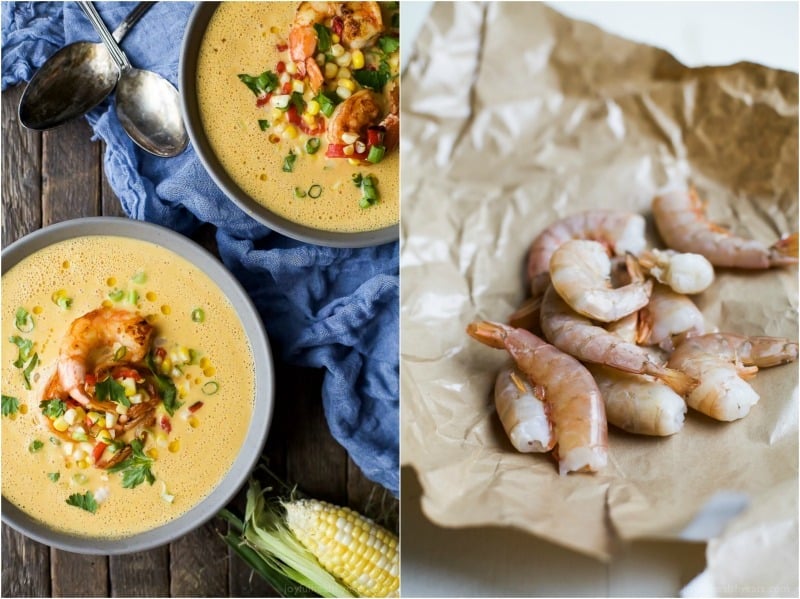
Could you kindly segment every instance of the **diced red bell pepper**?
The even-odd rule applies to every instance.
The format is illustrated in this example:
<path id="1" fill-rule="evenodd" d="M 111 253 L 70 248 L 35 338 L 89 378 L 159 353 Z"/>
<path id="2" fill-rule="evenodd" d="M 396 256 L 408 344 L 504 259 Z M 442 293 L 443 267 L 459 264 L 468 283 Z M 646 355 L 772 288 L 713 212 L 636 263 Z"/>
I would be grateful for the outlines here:
<path id="1" fill-rule="evenodd" d="M 284 62 L 283 61 L 279 61 L 276 66 L 276 70 L 278 74 L 282 73 L 286 70 L 286 66 Z"/>
<path id="2" fill-rule="evenodd" d="M 341 36 L 343 29 L 343 19 L 337 16 L 333 18 L 332 23 L 332 30 L 337 36 Z"/>
<path id="3" fill-rule="evenodd" d="M 326 157 L 339 158 L 349 158 L 365 160 L 368 155 L 368 151 L 360 153 L 354 151 L 352 154 L 348 155 L 344 153 L 345 144 L 329 144 L 326 153 Z"/>
<path id="4" fill-rule="evenodd" d="M 97 380 L 95 375 L 90 373 L 85 375 L 85 383 L 90 386 L 92 386 L 96 385 Z"/>
<path id="5" fill-rule="evenodd" d="M 139 381 L 143 380 L 139 372 L 133 368 L 122 366 L 116 366 L 112 371 L 112 377 L 116 379 L 125 378 L 132 378 L 138 382 Z"/>
<path id="6" fill-rule="evenodd" d="M 198 401 L 194 403 L 188 408 L 191 413 L 193 413 L 200 409 L 204 405 L 202 401 Z"/>
<path id="7" fill-rule="evenodd" d="M 261 96 L 257 98 L 256 102 L 256 106 L 260 108 L 268 104 L 272 96 L 272 93 L 268 93 L 266 94 Z"/>
<path id="8" fill-rule="evenodd" d="M 297 126 L 305 133 L 309 135 L 317 135 L 324 132 L 324 122 L 319 118 L 315 118 L 315 126 L 309 126 L 307 122 L 299 115 L 295 106 L 291 105 L 286 112 L 287 118 L 289 122 Z"/>
<path id="9" fill-rule="evenodd" d="M 383 145 L 384 138 L 386 131 L 384 127 L 380 126 L 370 126 L 367 130 L 367 144 L 368 148 L 375 145 Z"/>
<path id="10" fill-rule="evenodd" d="M 281 52 L 286 51 L 288 48 L 288 44 L 282 43 L 276 45 L 277 50 Z"/>
<path id="11" fill-rule="evenodd" d="M 160 422 L 160 426 L 165 432 L 169 434 L 171 431 L 171 423 L 169 418 L 165 415 L 164 414 L 161 418 Z"/>
<path id="12" fill-rule="evenodd" d="M 103 454 L 103 453 L 108 446 L 108 444 L 102 442 L 98 442 L 95 446 L 92 452 L 92 456 L 96 464 L 99 461 Z"/>
<path id="13" fill-rule="evenodd" d="M 288 81 L 283 84 L 281 89 L 281 93 L 285 95 L 290 93 L 292 88 L 291 83 Z"/>

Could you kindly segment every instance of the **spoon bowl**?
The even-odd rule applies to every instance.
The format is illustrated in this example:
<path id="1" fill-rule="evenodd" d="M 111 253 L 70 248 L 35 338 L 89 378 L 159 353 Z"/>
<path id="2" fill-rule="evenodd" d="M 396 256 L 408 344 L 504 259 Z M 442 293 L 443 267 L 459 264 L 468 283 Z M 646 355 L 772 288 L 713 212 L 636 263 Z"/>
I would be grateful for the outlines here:
<path id="1" fill-rule="evenodd" d="M 114 89 L 120 76 L 118 68 L 103 44 L 83 41 L 70 44 L 62 48 L 49 58 L 35 73 L 24 90 L 18 109 L 19 120 L 25 127 L 36 130 L 44 130 L 56 127 L 70 120 L 83 116 L 107 97 Z M 152 6 L 155 2 L 140 2 L 115 30 L 112 36 L 120 42 L 130 29 Z"/>

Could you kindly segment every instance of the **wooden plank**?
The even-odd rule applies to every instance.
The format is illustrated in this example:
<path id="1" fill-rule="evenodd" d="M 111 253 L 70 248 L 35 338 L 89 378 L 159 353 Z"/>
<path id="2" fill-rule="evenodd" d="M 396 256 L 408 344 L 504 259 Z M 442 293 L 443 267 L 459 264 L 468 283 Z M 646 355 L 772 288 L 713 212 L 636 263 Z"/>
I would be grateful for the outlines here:
<path id="1" fill-rule="evenodd" d="M 3 140 L 2 165 L 2 204 L 3 210 L 2 233 L 2 243 L 4 247 L 24 235 L 39 228 L 42 221 L 41 198 L 41 133 L 29 130 L 20 125 L 17 116 L 17 107 L 25 86 L 18 86 L 3 93 L 0 105 Z"/>
<path id="2" fill-rule="evenodd" d="M 228 583 L 228 560 L 227 547 L 219 537 L 227 531 L 227 525 L 216 517 L 201 527 L 170 544 L 170 596 L 215 597 L 227 595 Z"/>
<path id="3" fill-rule="evenodd" d="M 366 478 L 358 467 L 352 460 L 348 458 L 348 474 L 347 483 L 348 505 L 396 534 L 398 533 L 399 519 L 399 501 L 388 490 Z"/>
<path id="4" fill-rule="evenodd" d="M 90 141 L 92 132 L 85 120 L 81 119 L 66 124 L 56 129 L 44 132 L 42 139 L 42 193 L 43 225 L 48 225 L 53 223 L 85 216 L 94 216 L 100 214 L 100 143 Z"/>
<path id="5" fill-rule="evenodd" d="M 170 586 L 169 575 L 169 546 L 163 546 L 151 550 L 116 556 L 109 556 L 109 566 L 111 593 L 111 597 L 164 597 L 169 595 Z"/>
<path id="6" fill-rule="evenodd" d="M 81 119 L 42 134 L 42 224 L 46 225 L 82 216 L 94 216 L 100 213 L 100 150 L 99 143 L 91 141 L 91 130 L 85 120 Z M 54 596 L 107 596 L 109 592 L 109 566 L 107 556 L 87 556 L 51 549 L 52 588 Z"/>
<path id="7" fill-rule="evenodd" d="M 99 157 L 101 177 L 101 214 L 105 216 L 116 216 L 125 217 L 126 215 L 120 203 L 120 201 L 109 182 L 103 167 L 103 161 L 106 149 L 105 143 L 101 141 L 100 146 Z"/>
<path id="8" fill-rule="evenodd" d="M 8 526 L 2 525 L 2 576 L 1 580 L 3 597 L 51 597 L 49 570 L 49 547 L 29 539 Z"/>
<path id="9" fill-rule="evenodd" d="M 51 549 L 52 591 L 53 597 L 103 597 L 108 596 L 108 560 L 106 556 L 78 554 L 55 549 Z"/>

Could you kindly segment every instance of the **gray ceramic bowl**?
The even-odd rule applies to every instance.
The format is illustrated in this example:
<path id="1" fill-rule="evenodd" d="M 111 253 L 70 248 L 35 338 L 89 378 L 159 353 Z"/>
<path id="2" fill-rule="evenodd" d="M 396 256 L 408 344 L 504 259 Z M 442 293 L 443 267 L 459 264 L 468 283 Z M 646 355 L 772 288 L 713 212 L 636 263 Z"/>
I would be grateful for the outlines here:
<path id="1" fill-rule="evenodd" d="M 273 411 L 274 374 L 269 344 L 262 322 L 251 301 L 239 283 L 214 256 L 192 241 L 166 228 L 148 223 L 123 218 L 98 217 L 71 220 L 44 228 L 22 238 L 2 251 L 2 272 L 9 270 L 30 254 L 58 242 L 77 237 L 100 235 L 120 236 L 154 243 L 174 252 L 203 270 L 220 288 L 236 310 L 251 345 L 255 362 L 256 383 L 255 388 L 256 398 L 252 418 L 242 447 L 230 470 L 206 498 L 182 516 L 155 529 L 120 539 L 100 539 L 75 536 L 55 531 L 43 525 L 3 498 L 2 503 L 2 521 L 29 537 L 53 547 L 84 554 L 120 554 L 143 550 L 165 544 L 204 524 L 232 499 L 246 480 L 259 458 L 269 429 Z"/>
<path id="2" fill-rule="evenodd" d="M 397 240 L 399 236 L 399 224 L 373 231 L 350 233 L 331 232 L 308 227 L 288 220 L 274 213 L 253 199 L 241 189 L 225 171 L 212 149 L 202 125 L 197 99 L 196 73 L 199 50 L 209 21 L 220 2 L 199 2 L 192 12 L 184 36 L 180 59 L 179 84 L 184 119 L 192 145 L 206 170 L 222 191 L 248 215 L 272 229 L 297 240 L 326 246 L 354 248 L 377 245 Z"/>

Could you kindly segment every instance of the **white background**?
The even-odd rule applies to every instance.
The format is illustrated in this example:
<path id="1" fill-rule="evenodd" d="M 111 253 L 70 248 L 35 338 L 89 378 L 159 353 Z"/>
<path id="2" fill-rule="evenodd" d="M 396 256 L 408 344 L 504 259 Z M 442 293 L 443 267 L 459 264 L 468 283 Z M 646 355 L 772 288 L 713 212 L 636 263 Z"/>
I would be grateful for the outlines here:
<path id="1" fill-rule="evenodd" d="M 501 528 L 443 529 L 430 524 L 419 508 L 420 489 L 412 470 L 403 469 L 401 522 L 402 540 L 402 593 L 404 597 L 421 596 L 675 596 L 704 566 L 704 546 L 700 544 L 641 542 L 631 545 L 607 565 L 514 530 Z M 745 60 L 798 72 L 798 2 L 547 2 L 551 6 L 571 17 L 591 22 L 615 34 L 666 49 L 687 66 L 724 65 Z M 402 2 L 401 38 L 404 64 L 410 56 L 414 41 L 430 10 L 431 2 Z"/>

